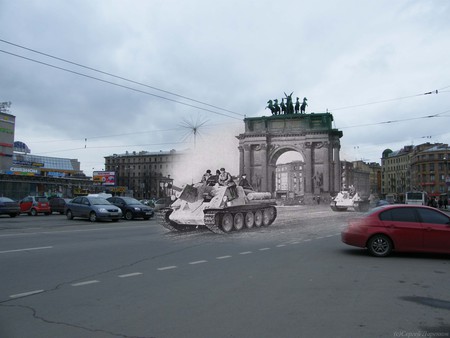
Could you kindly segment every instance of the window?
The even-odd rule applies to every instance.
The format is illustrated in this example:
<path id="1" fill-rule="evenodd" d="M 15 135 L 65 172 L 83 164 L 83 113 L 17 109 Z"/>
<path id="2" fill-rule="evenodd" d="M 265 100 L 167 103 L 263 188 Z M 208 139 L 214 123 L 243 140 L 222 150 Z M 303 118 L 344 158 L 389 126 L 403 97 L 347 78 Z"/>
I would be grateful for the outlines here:
<path id="1" fill-rule="evenodd" d="M 450 218 L 436 211 L 428 209 L 424 209 L 420 208 L 418 211 L 421 219 L 423 223 L 431 223 L 436 224 L 449 225 L 450 223 Z"/>
<path id="2" fill-rule="evenodd" d="M 418 222 L 418 220 L 414 211 L 414 208 L 395 208 L 386 211 L 380 214 L 380 220 L 385 221 L 410 222 Z"/>

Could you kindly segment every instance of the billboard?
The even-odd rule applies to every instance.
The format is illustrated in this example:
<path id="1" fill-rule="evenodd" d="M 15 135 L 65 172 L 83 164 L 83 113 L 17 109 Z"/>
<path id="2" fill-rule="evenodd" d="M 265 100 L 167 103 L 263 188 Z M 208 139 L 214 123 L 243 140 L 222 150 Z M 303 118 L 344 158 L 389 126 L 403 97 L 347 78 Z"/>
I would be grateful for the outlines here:
<path id="1" fill-rule="evenodd" d="M 116 184 L 115 176 L 115 172 L 105 171 L 94 171 L 93 174 L 93 179 L 94 185 L 98 185 L 113 186 Z"/>

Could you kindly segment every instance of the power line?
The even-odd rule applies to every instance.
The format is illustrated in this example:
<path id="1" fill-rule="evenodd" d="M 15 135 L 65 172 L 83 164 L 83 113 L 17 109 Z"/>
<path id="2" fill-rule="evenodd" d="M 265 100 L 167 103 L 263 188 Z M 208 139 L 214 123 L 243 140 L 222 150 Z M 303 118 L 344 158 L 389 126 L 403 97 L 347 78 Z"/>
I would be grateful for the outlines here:
<path id="1" fill-rule="evenodd" d="M 38 54 L 51 58 L 80 67 L 102 74 L 128 82 L 136 84 L 175 96 L 194 102 L 198 103 L 217 109 L 241 116 L 245 116 L 245 114 L 238 113 L 213 105 L 175 93 L 152 86 L 136 81 L 132 80 L 104 71 L 78 63 L 46 53 L 27 47 L 2 39 L 0 39 L 1 42 Z M 83 74 L 72 71 L 18 55 L 1 50 L 2 52 L 26 59 L 30 61 L 36 62 L 62 70 L 71 72 L 78 75 L 89 77 L 96 80 L 119 86 L 128 89 L 133 90 L 157 97 L 200 109 L 202 109 L 217 114 L 221 114 L 206 109 L 194 106 L 181 102 L 164 97 L 130 88 L 126 86 L 123 86 Z M 444 91 L 444 89 L 450 88 L 450 85 L 436 90 L 424 93 L 384 100 L 335 108 L 328 111 L 333 111 L 353 108 L 376 104 L 389 102 L 411 98 L 425 95 L 436 94 L 440 92 L 450 92 L 450 91 Z M 231 116 L 223 115 L 229 117 Z"/>
<path id="2" fill-rule="evenodd" d="M 347 109 L 354 108 L 371 105 L 376 104 L 389 102 L 401 100 L 416 97 L 433 94 L 437 94 L 442 91 L 442 89 L 444 89 L 450 87 L 450 86 L 448 86 L 441 89 L 435 90 L 429 92 L 418 94 L 401 97 L 376 101 L 360 104 L 347 106 L 331 109 L 329 110 L 332 111 Z"/>
<path id="3" fill-rule="evenodd" d="M 450 110 L 448 110 L 443 112 L 431 115 L 429 115 L 418 117 L 404 119 L 394 120 L 385 121 L 367 124 L 356 125 L 344 127 L 340 127 L 339 129 L 346 129 L 351 128 L 362 127 L 378 125 L 396 123 L 408 121 L 421 119 L 425 119 L 439 117 L 450 117 L 450 116 L 446 116 L 442 114 L 449 113 L 450 111 Z"/>
<path id="4" fill-rule="evenodd" d="M 114 145 L 104 146 L 84 147 L 80 147 L 67 149 L 63 149 L 46 152 L 42 152 L 39 154 L 46 154 L 63 152 L 79 150 L 103 149 L 106 148 L 128 148 L 132 147 L 153 146 L 166 145 L 179 144 L 183 144 L 187 142 L 182 141 L 184 142 L 172 142 L 160 143 L 144 144 L 124 145 Z"/>
<path id="5" fill-rule="evenodd" d="M 136 81 L 132 80 L 104 71 L 87 66 L 78 63 L 62 58 L 52 55 L 30 48 L 17 44 L 1 39 L 0 41 L 13 46 L 23 49 L 51 58 L 74 65 L 102 74 L 106 75 L 128 82 L 146 87 L 175 96 L 191 101 L 198 103 L 217 109 L 224 111 L 241 116 L 244 116 L 244 114 L 237 113 L 233 111 L 229 110 L 213 105 L 194 99 L 178 94 L 165 90 Z"/>
<path id="6" fill-rule="evenodd" d="M 172 99 L 159 95 L 151 93 L 131 87 L 119 84 L 106 80 L 102 79 L 89 75 L 78 72 L 61 67 L 50 64 L 30 58 L 13 53 L 5 51 L 6 50 L 0 50 L 0 52 L 7 54 L 30 61 L 47 66 L 53 68 L 71 73 L 77 75 L 112 85 L 130 90 L 140 93 L 156 97 L 162 99 L 180 104 L 202 110 L 215 114 L 235 119 L 240 120 L 242 119 L 222 113 L 211 110 L 206 108 L 200 107 L 183 102 Z"/>
<path id="7" fill-rule="evenodd" d="M 61 139 L 43 140 L 31 142 L 35 144 L 46 143 L 62 142 L 73 141 L 80 141 L 105 138 L 118 137 L 131 135 L 142 134 L 162 132 L 182 130 L 186 129 L 181 126 L 176 128 L 162 129 L 157 129 L 145 131 L 139 131 L 126 133 L 114 134 L 103 135 L 93 136 L 81 137 L 83 138 Z M 204 128 L 209 128 L 215 126 L 225 125 L 230 125 L 230 123 L 215 123 L 213 124 L 209 124 L 204 126 Z M 233 124 L 237 124 L 237 122 L 232 122 Z"/>

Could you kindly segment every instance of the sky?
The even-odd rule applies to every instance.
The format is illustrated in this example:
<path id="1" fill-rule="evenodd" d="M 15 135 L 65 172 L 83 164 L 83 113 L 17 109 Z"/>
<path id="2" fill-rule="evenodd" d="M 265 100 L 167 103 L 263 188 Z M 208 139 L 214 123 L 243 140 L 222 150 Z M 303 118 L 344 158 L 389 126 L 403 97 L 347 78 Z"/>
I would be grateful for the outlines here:
<path id="1" fill-rule="evenodd" d="M 283 98 L 285 93 L 308 99 L 307 113 L 333 113 L 333 127 L 342 131 L 340 159 L 379 162 L 383 150 L 430 142 L 450 143 L 450 2 L 441 0 L 380 0 L 376 1 L 360 0 L 275 1 L 259 0 L 145 0 L 70 0 L 0 0 L 0 102 L 11 102 L 9 113 L 16 116 L 15 140 L 26 143 L 33 154 L 78 159 L 85 174 L 104 169 L 104 157 L 129 151 L 157 151 L 197 149 L 198 170 L 225 166 L 237 171 L 239 158 L 237 136 L 244 131 L 244 117 L 270 116 L 267 106 L 268 99 Z"/>

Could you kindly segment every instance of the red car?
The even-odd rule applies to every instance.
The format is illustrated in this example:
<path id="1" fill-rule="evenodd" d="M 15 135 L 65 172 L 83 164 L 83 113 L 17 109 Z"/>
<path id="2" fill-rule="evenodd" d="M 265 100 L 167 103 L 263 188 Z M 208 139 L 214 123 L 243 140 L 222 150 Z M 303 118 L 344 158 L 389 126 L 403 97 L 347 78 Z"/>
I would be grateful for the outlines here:
<path id="1" fill-rule="evenodd" d="M 388 205 L 375 208 L 360 218 L 350 220 L 347 228 L 341 234 L 342 242 L 356 247 L 367 248 L 372 255 L 379 257 L 387 256 L 394 250 L 400 252 L 419 252 L 442 253 L 450 254 L 450 219 L 449 215 L 434 208 L 424 206 L 412 205 Z"/>
<path id="2" fill-rule="evenodd" d="M 26 213 L 29 215 L 35 216 L 39 213 L 44 213 L 45 215 L 49 215 L 51 214 L 51 210 L 49 202 L 47 198 L 46 197 L 34 196 L 28 196 L 23 199 L 19 202 L 20 208 L 21 213 Z"/>

